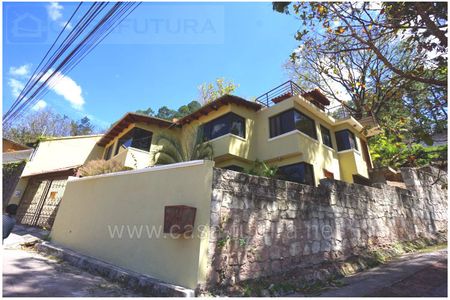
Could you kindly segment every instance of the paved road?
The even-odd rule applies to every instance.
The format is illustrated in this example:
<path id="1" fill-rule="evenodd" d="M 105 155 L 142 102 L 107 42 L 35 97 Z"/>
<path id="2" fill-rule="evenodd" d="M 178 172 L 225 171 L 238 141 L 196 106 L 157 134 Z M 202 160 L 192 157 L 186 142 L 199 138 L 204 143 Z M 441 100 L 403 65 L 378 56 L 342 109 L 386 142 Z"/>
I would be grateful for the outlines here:
<path id="1" fill-rule="evenodd" d="M 416 253 L 406 255 L 389 263 L 352 276 L 348 277 L 343 280 L 346 286 L 339 288 L 331 289 L 321 293 L 319 297 L 362 297 L 366 296 L 371 297 L 447 297 L 447 249 L 426 253 Z"/>
<path id="2" fill-rule="evenodd" d="M 22 237 L 12 234 L 5 242 L 3 250 L 3 296 L 10 297 L 16 296 L 23 297 L 101 297 L 142 297 L 142 295 L 131 290 L 123 288 L 116 284 L 109 282 L 102 277 L 96 276 L 69 265 L 66 263 L 44 257 L 33 251 L 21 250 L 18 244 L 11 243 L 11 241 L 20 241 Z"/>

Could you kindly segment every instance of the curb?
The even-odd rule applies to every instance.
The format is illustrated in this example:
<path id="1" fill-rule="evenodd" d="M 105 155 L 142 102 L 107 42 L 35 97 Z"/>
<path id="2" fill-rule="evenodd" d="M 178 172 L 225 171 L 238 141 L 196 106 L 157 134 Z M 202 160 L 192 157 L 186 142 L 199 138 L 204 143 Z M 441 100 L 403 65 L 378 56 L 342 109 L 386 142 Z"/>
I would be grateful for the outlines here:
<path id="1" fill-rule="evenodd" d="M 45 242 L 35 244 L 35 249 L 40 253 L 48 256 L 50 255 L 56 257 L 65 261 L 71 265 L 87 271 L 92 274 L 101 276 L 109 280 L 120 283 L 128 288 L 136 290 L 145 294 L 146 295 L 156 297 L 195 297 L 195 292 L 194 290 L 171 284 L 166 283 L 152 277 L 132 271 L 98 260 L 98 259 L 83 255 L 66 248 Z"/>

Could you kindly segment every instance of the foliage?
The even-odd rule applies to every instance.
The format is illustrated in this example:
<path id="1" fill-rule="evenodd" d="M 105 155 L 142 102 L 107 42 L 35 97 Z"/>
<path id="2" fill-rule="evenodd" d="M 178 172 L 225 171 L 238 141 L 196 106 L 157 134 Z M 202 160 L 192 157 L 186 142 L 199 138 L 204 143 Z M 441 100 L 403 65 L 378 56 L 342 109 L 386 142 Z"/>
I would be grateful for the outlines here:
<path id="1" fill-rule="evenodd" d="M 198 137 L 198 129 L 194 129 L 192 132 L 187 132 L 181 140 L 178 138 L 168 134 L 160 133 L 155 138 L 155 144 L 159 145 L 162 147 L 153 153 L 153 158 L 156 164 L 168 164 L 202 159 L 211 160 L 213 159 L 213 146 L 208 142 L 202 142 Z"/>
<path id="2" fill-rule="evenodd" d="M 301 43 L 299 47 L 308 47 L 308 42 L 315 41 L 317 47 L 311 51 L 342 53 L 366 50 L 373 52 L 384 65 L 401 78 L 447 88 L 447 59 L 446 55 L 447 45 L 447 38 L 445 34 L 447 30 L 447 3 L 437 3 L 429 2 L 425 3 L 415 2 L 392 3 L 358 2 L 301 2 L 290 5 L 290 2 L 273 2 L 273 9 L 279 12 L 295 14 L 301 22 L 301 28 L 294 37 Z M 380 46 L 388 44 L 394 44 L 402 42 L 407 50 L 415 53 L 406 66 L 391 60 L 382 53 Z M 343 45 L 341 49 L 333 50 L 336 45 Z M 376 43 L 380 40 L 386 40 L 383 44 Z"/>
<path id="3" fill-rule="evenodd" d="M 394 168 L 407 167 L 418 167 L 428 165 L 440 161 L 447 161 L 447 146 L 429 147 L 416 143 L 406 144 L 401 138 L 401 134 L 398 136 L 388 135 L 384 132 L 374 137 L 369 141 L 371 154 L 375 166 L 378 167 L 389 166 Z"/>
<path id="4" fill-rule="evenodd" d="M 89 135 L 93 133 L 95 129 L 95 126 L 91 123 L 89 118 L 86 116 L 84 117 L 78 121 L 71 121 L 71 130 L 70 135 L 74 136 L 81 135 Z"/>
<path id="5" fill-rule="evenodd" d="M 265 162 L 257 160 L 252 163 L 252 165 L 248 168 L 243 171 L 251 175 L 262 176 L 271 178 L 276 177 L 278 169 L 278 167 L 272 166 L 268 166 Z"/>
<path id="6" fill-rule="evenodd" d="M 446 30 L 447 4 L 425 3 L 384 3 L 379 5 L 367 2 L 313 3 L 300 3 L 278 2 L 273 4 L 275 9 L 281 12 L 294 13 L 301 20 L 301 27 L 296 36 L 301 45 L 291 56 L 291 61 L 285 64 L 292 78 L 303 88 L 319 88 L 331 99 L 340 102 L 345 101 L 355 119 L 370 115 L 374 116 L 383 128 L 389 128 L 391 124 L 407 118 L 404 128 L 409 131 L 403 140 L 430 143 L 432 134 L 446 132 L 447 128 L 447 74 L 446 57 L 447 45 L 440 41 L 441 32 Z M 425 22 L 429 17 L 433 22 Z"/>
<path id="7" fill-rule="evenodd" d="M 22 118 L 18 122 L 3 128 L 3 136 L 21 144 L 28 144 L 33 143 L 45 137 L 54 137 L 75 135 L 82 134 L 90 134 L 94 132 L 95 128 L 90 122 L 89 118 L 86 117 L 77 122 L 71 120 L 68 116 L 59 114 L 50 109 L 42 109 L 42 110 L 30 112 Z"/>
<path id="8" fill-rule="evenodd" d="M 106 160 L 100 159 L 98 160 L 93 160 L 86 163 L 86 164 L 79 168 L 78 173 L 83 177 L 111 173 L 122 171 L 130 170 L 133 168 L 123 166 L 121 163 L 115 160 Z"/>
<path id="9" fill-rule="evenodd" d="M 214 83 L 203 83 L 199 88 L 199 101 L 204 105 L 215 100 L 220 97 L 227 94 L 231 94 L 239 87 L 231 81 L 227 81 L 223 78 L 217 78 Z"/>
<path id="10" fill-rule="evenodd" d="M 172 121 L 174 119 L 179 119 L 188 115 L 194 112 L 200 108 L 201 104 L 197 101 L 193 101 L 186 105 L 183 105 L 176 110 L 171 109 L 166 106 L 159 108 L 157 113 L 155 114 L 152 108 L 150 108 L 150 107 L 145 110 L 137 110 L 136 113 L 144 114 L 150 116 L 168 120 Z"/>

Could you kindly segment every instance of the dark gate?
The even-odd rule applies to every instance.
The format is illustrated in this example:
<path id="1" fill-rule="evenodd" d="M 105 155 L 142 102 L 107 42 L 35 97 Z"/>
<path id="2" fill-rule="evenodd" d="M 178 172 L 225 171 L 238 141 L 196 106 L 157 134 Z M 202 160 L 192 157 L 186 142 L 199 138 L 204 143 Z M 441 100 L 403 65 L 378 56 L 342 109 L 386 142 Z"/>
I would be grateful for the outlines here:
<path id="1" fill-rule="evenodd" d="M 48 229 L 52 227 L 67 181 L 67 177 L 62 177 L 58 178 L 47 179 L 39 178 L 31 178 L 20 203 L 17 215 L 17 221 L 22 224 L 34 226 L 44 227 Z"/>

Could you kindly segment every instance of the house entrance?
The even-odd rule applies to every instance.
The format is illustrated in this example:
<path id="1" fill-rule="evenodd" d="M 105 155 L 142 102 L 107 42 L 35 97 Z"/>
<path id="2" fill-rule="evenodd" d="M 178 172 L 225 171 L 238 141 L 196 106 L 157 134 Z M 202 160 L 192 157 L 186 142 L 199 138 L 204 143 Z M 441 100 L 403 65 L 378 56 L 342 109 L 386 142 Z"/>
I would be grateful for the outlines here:
<path id="1" fill-rule="evenodd" d="M 50 229 L 52 227 L 67 181 L 67 176 L 63 177 L 47 178 L 34 178 L 30 180 L 22 198 L 22 200 L 19 206 L 17 214 L 17 221 L 22 224 Z"/>

